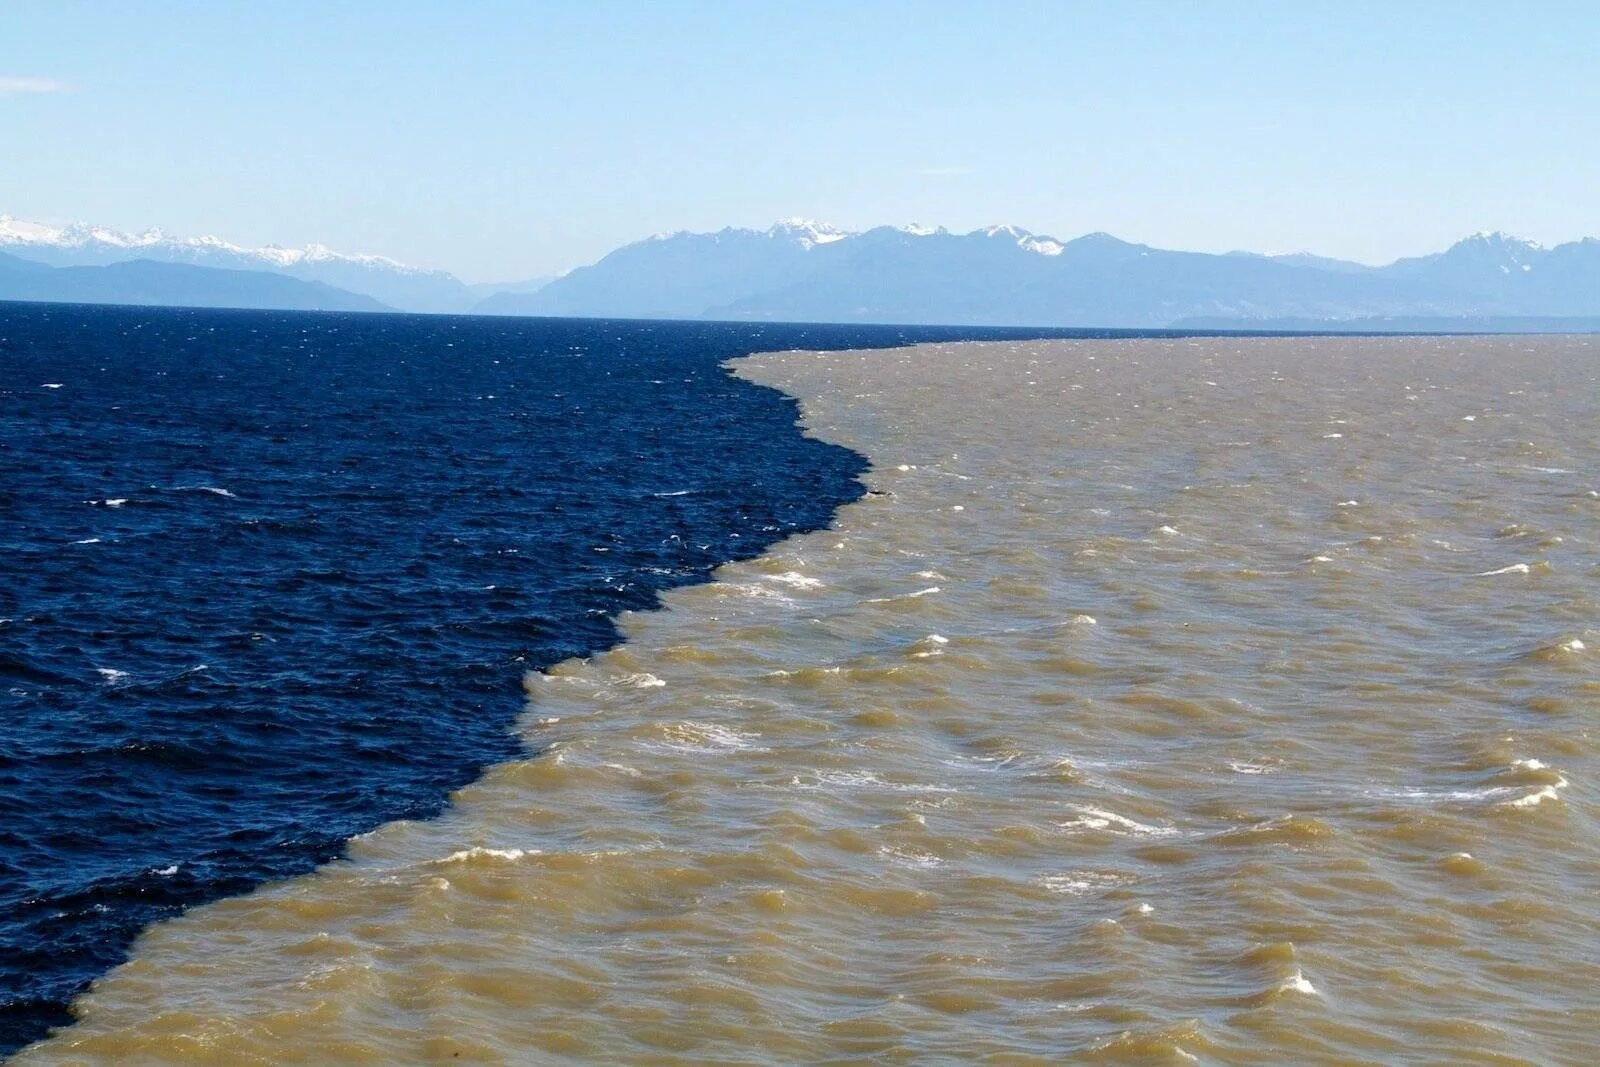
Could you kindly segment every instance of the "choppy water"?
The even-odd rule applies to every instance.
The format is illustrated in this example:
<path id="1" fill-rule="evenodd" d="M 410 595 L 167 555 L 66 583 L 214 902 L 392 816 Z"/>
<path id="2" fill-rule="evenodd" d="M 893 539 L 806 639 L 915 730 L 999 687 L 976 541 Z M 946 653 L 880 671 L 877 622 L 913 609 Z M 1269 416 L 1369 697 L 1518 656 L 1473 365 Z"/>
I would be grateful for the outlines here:
<path id="1" fill-rule="evenodd" d="M 82 1022 L 21 1060 L 528 1062 L 565 1054 L 637 1062 L 930 1058 L 1139 1062 L 1588 1062 L 1600 1025 L 1600 835 L 1594 714 L 1600 699 L 1600 343 L 1592 338 L 1036 342 L 754 358 L 739 372 L 798 394 L 814 433 L 870 457 L 869 495 L 840 509 L 833 529 L 798 536 L 622 621 L 624 646 L 529 677 L 525 757 L 492 768 L 435 821 L 392 823 L 352 843 L 348 860 L 160 924 L 79 1003 Z"/>
<path id="2" fill-rule="evenodd" d="M 429 816 L 485 763 L 516 757 L 521 673 L 610 644 L 615 611 L 652 605 L 657 590 L 702 579 L 712 566 L 828 521 L 836 505 L 857 495 L 858 456 L 799 436 L 790 399 L 732 379 L 718 366 L 725 358 L 771 347 L 883 345 L 960 331 L 506 320 L 0 305 L 0 1053 L 43 1034 L 82 984 L 116 962 L 142 926 L 188 905 L 301 872 L 337 854 L 346 838 L 392 818 Z"/>

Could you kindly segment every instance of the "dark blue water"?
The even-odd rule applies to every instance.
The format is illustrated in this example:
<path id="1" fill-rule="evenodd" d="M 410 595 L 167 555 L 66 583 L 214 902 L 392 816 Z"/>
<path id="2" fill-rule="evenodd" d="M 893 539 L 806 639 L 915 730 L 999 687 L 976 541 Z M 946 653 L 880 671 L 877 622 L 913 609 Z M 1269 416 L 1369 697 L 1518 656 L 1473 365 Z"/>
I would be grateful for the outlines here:
<path id="1" fill-rule="evenodd" d="M 704 579 L 711 568 L 828 521 L 836 506 L 858 495 L 859 456 L 800 436 L 792 400 L 728 376 L 721 361 L 763 349 L 885 346 L 912 340 L 1007 336 L 1009 331 L 494 319 L 0 305 L 0 1052 L 13 1049 L 65 1021 L 72 995 L 120 959 L 141 928 L 184 907 L 304 871 L 339 854 L 343 841 L 388 819 L 428 817 L 487 763 L 514 756 L 521 673 L 612 644 L 616 612 L 650 606 L 661 589 Z"/>

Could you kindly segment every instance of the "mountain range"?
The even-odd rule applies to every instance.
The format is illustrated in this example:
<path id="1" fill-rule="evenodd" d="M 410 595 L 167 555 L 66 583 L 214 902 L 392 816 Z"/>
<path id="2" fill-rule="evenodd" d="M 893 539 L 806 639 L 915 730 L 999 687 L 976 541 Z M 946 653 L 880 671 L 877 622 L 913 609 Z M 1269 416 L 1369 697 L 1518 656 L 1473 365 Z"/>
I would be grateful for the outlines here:
<path id="1" fill-rule="evenodd" d="M 959 234 L 940 229 L 883 227 L 853 233 L 802 220 L 789 220 L 767 229 L 662 235 L 629 245 L 526 294 L 498 294 L 482 302 L 477 311 L 502 314 L 1103 327 L 1153 327 L 1224 324 L 1258 328 L 1286 320 L 1331 324 L 1405 317 L 1429 319 L 1600 316 L 1600 241 L 1589 239 L 1547 248 L 1499 233 L 1473 235 L 1443 252 L 1378 267 L 1308 255 L 1214 254 L 1164 250 L 1098 233 L 1064 241 L 1006 225 Z"/>
<path id="2" fill-rule="evenodd" d="M 372 298 L 320 283 L 263 271 L 233 270 L 145 260 L 134 260 L 98 266 L 54 267 L 0 252 L 0 299 L 45 302 L 344 311 L 378 311 L 391 310 Z"/>
<path id="3" fill-rule="evenodd" d="M 80 224 L 53 226 L 0 215 L 0 253 L 56 267 L 86 267 L 145 261 L 242 272 L 268 273 L 339 289 L 375 300 L 375 310 L 399 310 L 423 312 L 467 312 L 484 294 L 475 292 L 449 272 L 411 267 L 382 256 L 343 254 L 316 244 L 299 249 L 273 245 L 257 248 L 244 247 L 213 236 L 175 237 L 155 228 L 134 235 L 105 227 Z"/>
<path id="4" fill-rule="evenodd" d="M 214 237 L 175 238 L 154 230 L 134 235 L 83 225 L 53 227 L 0 217 L 0 299 L 52 299 L 248 306 L 560 316 L 1061 326 L 1283 329 L 1589 329 L 1580 320 L 1600 320 L 1600 241 L 1588 238 L 1548 248 L 1500 233 L 1477 233 L 1442 252 L 1374 266 L 1308 254 L 1200 253 L 1161 249 L 1097 233 L 1065 241 L 1008 225 L 964 233 L 917 226 L 848 231 L 796 218 L 767 228 L 662 234 L 618 248 L 596 262 L 551 279 L 469 286 L 446 272 L 409 267 L 382 256 L 338 254 L 322 246 L 245 248 Z"/>

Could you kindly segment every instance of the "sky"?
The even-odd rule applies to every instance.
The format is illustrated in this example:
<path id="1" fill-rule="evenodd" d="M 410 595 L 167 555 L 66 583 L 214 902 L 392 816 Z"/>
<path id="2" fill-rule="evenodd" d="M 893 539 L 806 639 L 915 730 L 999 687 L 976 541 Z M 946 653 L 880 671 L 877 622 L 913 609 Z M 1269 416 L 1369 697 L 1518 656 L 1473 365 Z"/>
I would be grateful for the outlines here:
<path id="1" fill-rule="evenodd" d="M 45 222 L 87 221 L 123 229 L 215 234 L 242 244 L 325 245 L 453 271 L 468 281 L 514 281 L 573 267 L 654 232 L 758 226 L 796 215 L 854 229 L 917 222 L 960 231 L 1005 222 L 1064 239 L 1096 230 L 1171 249 L 1315 252 L 1376 263 L 1437 250 L 1476 230 L 1502 230 L 1549 244 L 1600 233 L 1600 6 L 1591 1 L 1504 3 L 997 2 L 500 0 L 280 0 L 256 4 L 143 0 L 0 0 L 0 213 Z"/>

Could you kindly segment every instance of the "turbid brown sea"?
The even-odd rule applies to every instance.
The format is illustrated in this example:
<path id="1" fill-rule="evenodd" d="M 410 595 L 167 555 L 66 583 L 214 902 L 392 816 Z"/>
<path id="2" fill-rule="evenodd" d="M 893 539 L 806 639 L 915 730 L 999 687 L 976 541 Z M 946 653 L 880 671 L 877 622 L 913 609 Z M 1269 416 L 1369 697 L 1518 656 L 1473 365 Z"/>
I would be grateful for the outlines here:
<path id="1" fill-rule="evenodd" d="M 1600 1053 L 1600 759 L 1600 338 L 1234 338 L 936 345 L 869 353 L 789 353 L 741 360 L 737 373 L 798 395 L 809 431 L 870 457 L 869 495 L 839 511 L 835 525 L 665 597 L 665 610 L 625 617 L 622 647 L 528 678 L 527 759 L 493 768 L 435 822 L 391 824 L 352 843 L 348 860 L 157 926 L 77 1004 L 81 1022 L 18 1058 L 38 1063 L 639 1062 L 1589 1063 Z"/>

